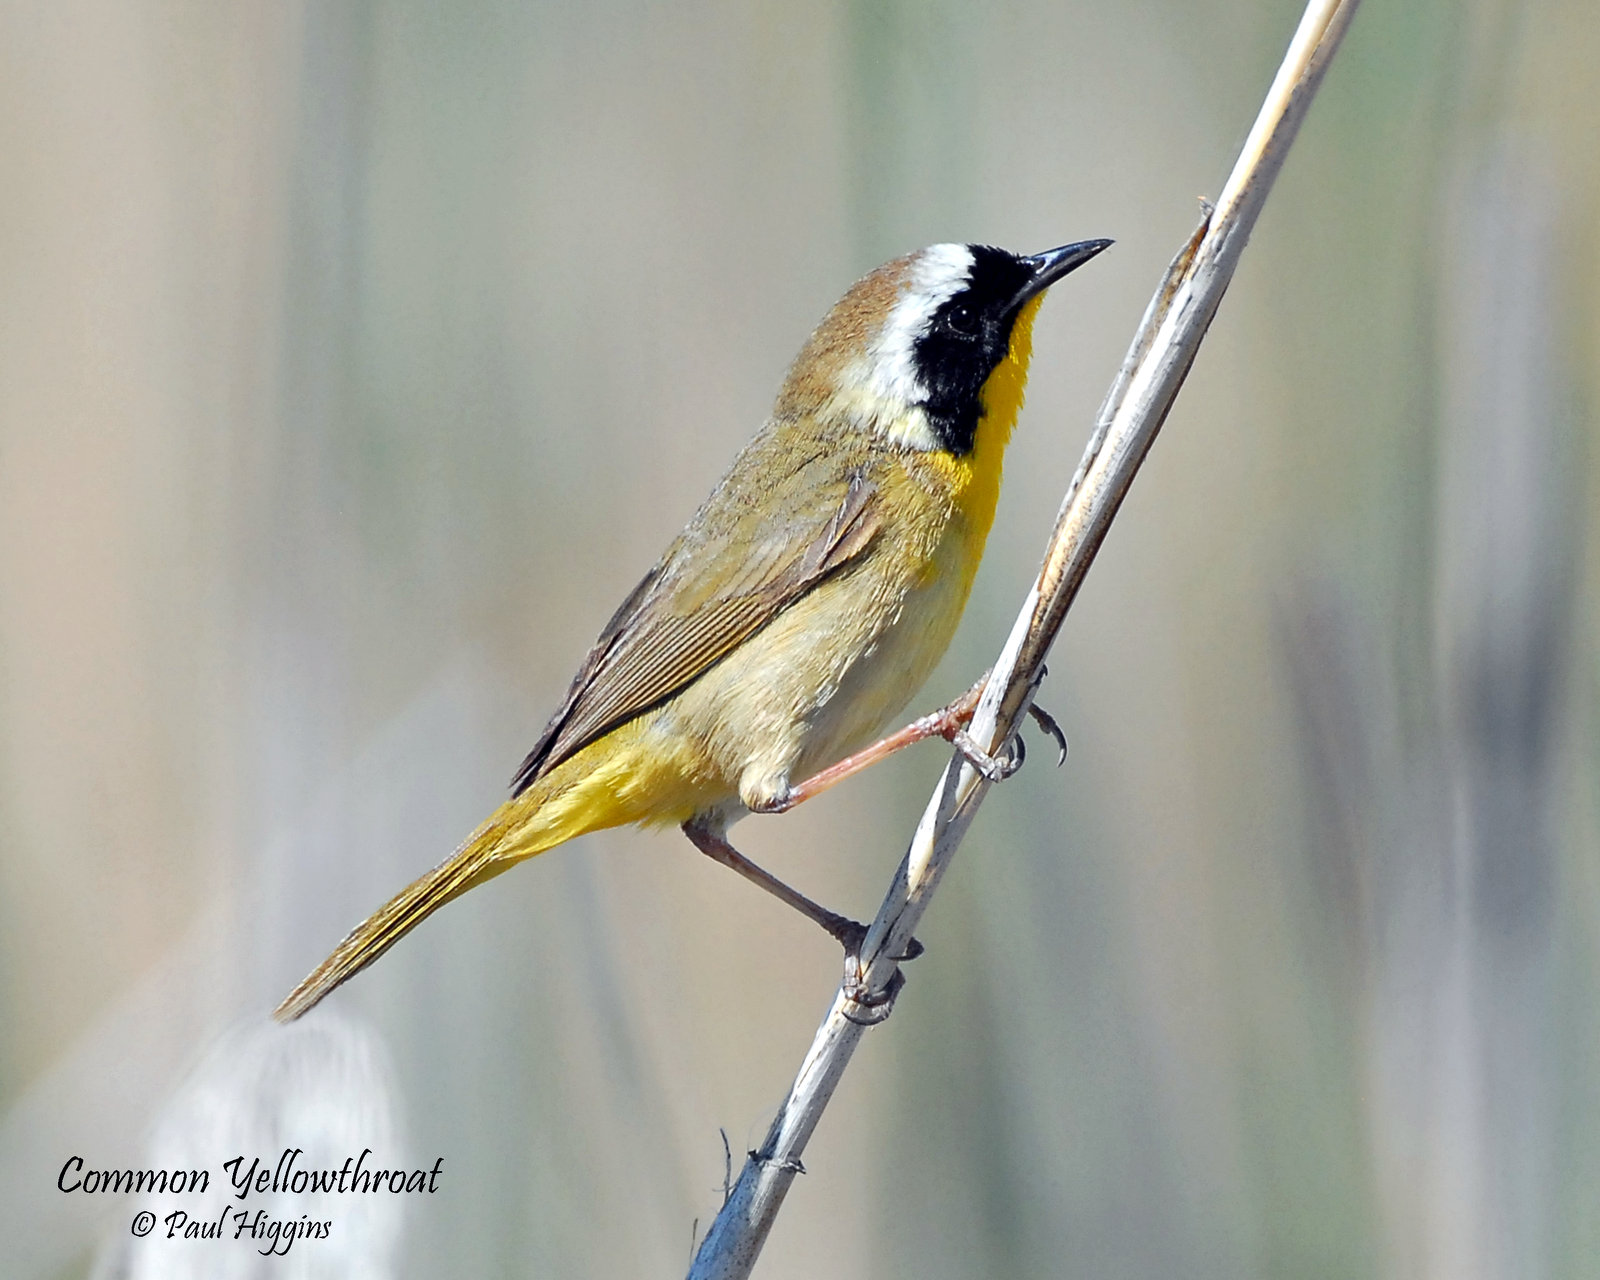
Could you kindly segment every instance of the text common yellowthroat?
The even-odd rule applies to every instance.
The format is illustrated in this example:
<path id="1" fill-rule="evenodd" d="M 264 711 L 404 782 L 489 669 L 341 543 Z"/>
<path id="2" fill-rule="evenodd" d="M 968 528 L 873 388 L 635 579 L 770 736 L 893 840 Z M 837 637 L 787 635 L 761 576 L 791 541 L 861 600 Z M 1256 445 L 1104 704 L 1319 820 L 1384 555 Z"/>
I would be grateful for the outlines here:
<path id="1" fill-rule="evenodd" d="M 862 927 L 825 910 L 744 859 L 725 839 L 726 827 L 747 813 L 783 811 L 882 753 L 870 750 L 836 763 L 879 733 L 919 689 L 950 642 L 964 607 L 995 512 L 1003 452 L 1022 405 L 1034 318 L 1046 288 L 1111 244 L 1092 239 L 1027 257 L 980 245 L 942 244 L 896 259 L 857 281 L 816 329 L 793 362 L 768 420 L 677 539 L 612 616 L 513 782 L 513 795 L 446 861 L 412 883 L 353 931 L 277 1008 L 279 1019 L 297 1018 L 446 902 L 525 859 L 586 832 L 633 822 L 680 824 L 697 846 L 812 917 L 852 949 Z M 937 732 L 954 737 L 960 716 L 929 717 L 889 745 Z"/>

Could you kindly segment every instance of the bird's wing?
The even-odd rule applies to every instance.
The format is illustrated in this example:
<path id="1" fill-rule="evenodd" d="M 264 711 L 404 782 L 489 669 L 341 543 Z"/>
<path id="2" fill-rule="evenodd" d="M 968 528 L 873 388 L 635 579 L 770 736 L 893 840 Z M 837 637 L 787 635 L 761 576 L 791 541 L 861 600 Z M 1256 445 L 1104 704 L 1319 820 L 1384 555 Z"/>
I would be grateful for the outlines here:
<path id="1" fill-rule="evenodd" d="M 785 448 L 764 432 L 743 451 L 727 476 L 660 561 L 625 600 L 586 657 L 566 697 L 513 779 L 514 795 L 603 734 L 674 695 L 809 590 L 858 559 L 878 534 L 884 513 L 867 459 L 844 463 L 828 442 L 807 442 L 809 447 L 795 451 L 792 435 Z"/>

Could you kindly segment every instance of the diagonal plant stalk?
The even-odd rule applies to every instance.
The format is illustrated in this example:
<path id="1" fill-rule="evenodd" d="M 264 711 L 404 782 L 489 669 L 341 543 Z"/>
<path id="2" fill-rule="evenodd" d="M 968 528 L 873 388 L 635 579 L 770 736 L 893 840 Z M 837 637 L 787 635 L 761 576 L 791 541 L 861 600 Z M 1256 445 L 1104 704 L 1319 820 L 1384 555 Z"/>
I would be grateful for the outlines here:
<path id="1" fill-rule="evenodd" d="M 1099 415 L 1084 458 L 1070 483 L 1038 577 L 987 682 L 969 733 L 993 752 L 1017 732 L 1029 706 L 1051 645 L 1118 508 L 1187 375 L 1258 216 L 1326 69 L 1357 7 L 1358 0 L 1311 0 L 1217 204 L 1173 261 L 1154 296 Z M 750 1153 L 735 1185 L 697 1252 L 688 1280 L 735 1280 L 749 1275 L 796 1173 L 802 1172 L 801 1155 L 868 1024 L 879 1018 L 898 987 L 900 957 L 990 785 L 957 752 L 947 766 L 862 947 L 859 978 L 851 992 L 842 984 L 761 1147 Z"/>

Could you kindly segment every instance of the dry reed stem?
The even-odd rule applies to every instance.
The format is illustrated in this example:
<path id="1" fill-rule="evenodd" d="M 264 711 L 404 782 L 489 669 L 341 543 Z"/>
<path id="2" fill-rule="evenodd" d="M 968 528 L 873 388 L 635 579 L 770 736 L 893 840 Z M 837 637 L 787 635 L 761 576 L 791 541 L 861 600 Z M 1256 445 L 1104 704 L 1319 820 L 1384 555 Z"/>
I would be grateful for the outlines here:
<path id="1" fill-rule="evenodd" d="M 1050 647 L 1118 508 L 1185 379 L 1285 156 L 1359 0 L 1311 0 L 1218 202 L 1177 255 L 1160 284 L 1102 408 L 1083 461 L 1069 486 L 1038 578 L 989 677 L 969 733 L 978 743 L 995 750 L 1020 728 Z M 736 1280 L 749 1274 L 800 1165 L 801 1155 L 870 1020 L 881 1010 L 861 1001 L 891 1000 L 900 978 L 897 963 L 990 784 L 956 753 L 946 768 L 863 945 L 858 1000 L 841 986 L 760 1149 L 750 1153 L 737 1182 L 697 1252 L 688 1280 Z"/>

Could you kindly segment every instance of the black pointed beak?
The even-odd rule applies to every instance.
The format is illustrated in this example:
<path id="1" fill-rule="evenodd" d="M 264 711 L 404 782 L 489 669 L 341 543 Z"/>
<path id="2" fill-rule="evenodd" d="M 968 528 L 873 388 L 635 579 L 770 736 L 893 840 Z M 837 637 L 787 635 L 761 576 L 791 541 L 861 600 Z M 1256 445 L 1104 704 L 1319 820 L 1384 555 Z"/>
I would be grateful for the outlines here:
<path id="1" fill-rule="evenodd" d="M 1012 309 L 1016 310 L 1060 279 L 1084 264 L 1114 243 L 1111 239 L 1095 239 L 1073 243 L 1020 259 L 1021 262 L 1032 269 L 1033 274 L 1013 298 Z"/>

